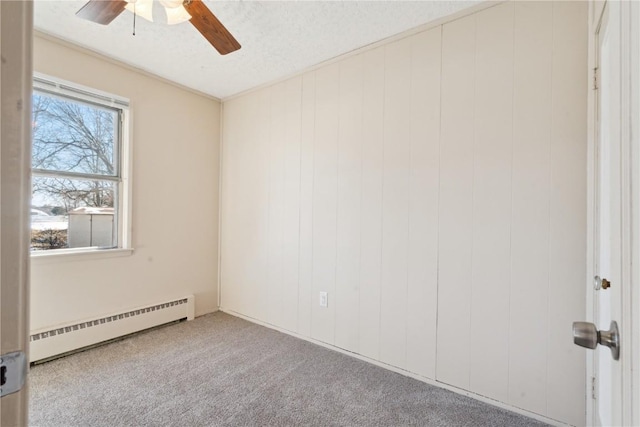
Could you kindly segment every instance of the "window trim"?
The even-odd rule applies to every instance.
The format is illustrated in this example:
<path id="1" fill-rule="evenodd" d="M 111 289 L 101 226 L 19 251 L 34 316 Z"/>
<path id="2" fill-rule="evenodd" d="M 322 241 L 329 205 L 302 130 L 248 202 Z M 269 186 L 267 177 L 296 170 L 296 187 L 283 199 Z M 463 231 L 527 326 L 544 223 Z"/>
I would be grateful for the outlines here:
<path id="1" fill-rule="evenodd" d="M 118 185 L 118 198 L 116 222 L 117 232 L 117 247 L 111 248 L 70 248 L 45 251 L 29 251 L 32 261 L 38 260 L 38 265 L 45 260 L 52 261 L 117 257 L 131 255 L 133 251 L 131 238 L 132 234 L 132 148 L 131 139 L 132 131 L 131 108 L 129 99 L 99 90 L 36 72 L 33 77 L 33 89 L 70 99 L 110 108 L 114 108 L 120 111 L 120 143 L 117 150 L 120 179 Z M 100 175 L 101 180 L 110 180 Z M 41 175 L 42 170 L 37 173 Z"/>

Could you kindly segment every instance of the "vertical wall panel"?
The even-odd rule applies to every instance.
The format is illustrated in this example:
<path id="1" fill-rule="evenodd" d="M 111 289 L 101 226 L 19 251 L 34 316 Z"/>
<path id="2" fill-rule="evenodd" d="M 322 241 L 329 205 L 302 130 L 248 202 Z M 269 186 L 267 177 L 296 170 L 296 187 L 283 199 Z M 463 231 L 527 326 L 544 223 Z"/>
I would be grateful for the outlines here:
<path id="1" fill-rule="evenodd" d="M 380 293 L 382 242 L 382 191 L 384 87 L 384 48 L 379 48 L 362 54 L 363 66 L 362 155 L 361 212 L 360 232 L 361 240 L 360 260 L 359 347 L 361 354 L 378 360 L 380 345 Z"/>
<path id="2" fill-rule="evenodd" d="M 267 319 L 267 306 L 263 303 L 268 297 L 268 289 L 264 281 L 268 274 L 267 259 L 268 225 L 269 164 L 263 160 L 269 156 L 269 97 L 266 89 L 255 93 L 251 99 L 239 99 L 226 106 L 225 117 L 228 121 L 228 125 L 224 127 L 225 139 L 229 147 L 223 150 L 223 199 L 227 204 L 222 213 L 221 272 L 223 282 L 233 287 L 233 292 L 226 292 L 222 297 L 222 306 L 256 318 Z"/>
<path id="3" fill-rule="evenodd" d="M 284 156 L 285 115 L 284 83 L 279 84 L 265 89 L 269 95 L 269 108 L 266 113 L 269 119 L 269 128 L 265 136 L 269 138 L 269 171 L 268 182 L 269 186 L 268 201 L 268 235 L 267 258 L 268 266 L 267 281 L 268 321 L 277 326 L 282 327 L 283 296 L 283 265 L 284 203 L 284 171 L 285 167 Z"/>
<path id="4" fill-rule="evenodd" d="M 362 73 L 362 56 L 355 56 L 340 64 L 339 124 L 338 163 L 337 239 L 335 310 L 336 326 L 335 333 L 335 345 L 351 351 L 358 351 L 359 311 L 360 234 L 361 176 L 362 124 Z"/>
<path id="5" fill-rule="evenodd" d="M 475 57 L 475 16 L 470 16 L 444 25 L 442 37 L 441 130 L 440 164 L 439 243 L 438 325 L 437 338 L 437 380 L 464 388 L 469 388 L 470 338 L 471 253 L 472 231 L 473 150 L 474 97 L 475 83 L 474 67 Z"/>
<path id="6" fill-rule="evenodd" d="M 479 14 L 476 21 L 475 116 L 473 219 L 471 314 L 471 327 L 470 342 L 472 355 L 471 359 L 470 387 L 483 395 L 504 401 L 508 398 L 508 360 L 510 273 L 512 123 L 513 75 L 513 23 L 514 3 L 508 2 Z M 491 331 L 491 340 L 487 341 L 487 331 Z"/>
<path id="7" fill-rule="evenodd" d="M 411 38 L 411 90 L 410 113 L 410 179 L 408 271 L 407 316 L 407 370 L 435 379 L 436 350 L 437 283 L 438 215 L 440 105 L 441 29 L 435 28 Z"/>
<path id="8" fill-rule="evenodd" d="M 220 273 L 222 282 L 231 286 L 224 296 L 220 295 L 225 308 L 241 312 L 245 312 L 247 308 L 243 306 L 241 300 L 246 280 L 240 263 L 253 260 L 247 256 L 243 257 L 240 251 L 242 245 L 238 244 L 242 230 L 238 226 L 234 216 L 227 213 L 241 211 L 245 205 L 242 195 L 248 196 L 248 189 L 241 186 L 242 182 L 238 178 L 239 173 L 249 161 L 243 148 L 247 142 L 246 130 L 242 124 L 251 114 L 251 109 L 248 98 L 240 98 L 224 105 L 223 112 L 224 125 L 222 138 L 230 145 L 227 149 L 221 151 L 222 161 L 227 167 L 221 169 L 221 181 L 225 184 L 220 196 L 220 205 L 226 207 L 220 215 L 221 227 L 226 232 L 220 235 Z M 256 216 L 246 214 L 245 220 L 251 225 L 256 222 Z M 229 186 L 239 188 L 241 192 L 229 191 Z"/>
<path id="9" fill-rule="evenodd" d="M 380 356 L 382 361 L 398 367 L 404 367 L 406 363 L 408 236 L 409 197 L 410 143 L 411 56 L 411 39 L 406 39 L 385 46 L 385 89 L 383 183 L 382 230 L 381 308 L 380 312 L 381 330 L 381 341 Z"/>
<path id="10" fill-rule="evenodd" d="M 255 128 L 250 140 L 258 143 L 253 147 L 247 147 L 254 150 L 252 160 L 255 167 L 254 174 L 242 179 L 248 179 L 255 186 L 253 190 L 256 199 L 250 202 L 251 208 L 260 213 L 260 222 L 256 230 L 256 236 L 250 236 L 249 241 L 245 243 L 249 248 L 257 249 L 257 269 L 250 273 L 249 288 L 247 294 L 243 298 L 252 310 L 252 315 L 258 318 L 268 318 L 268 308 L 263 302 L 268 300 L 269 288 L 263 284 L 269 272 L 268 255 L 269 223 L 269 174 L 270 166 L 260 159 L 270 158 L 270 93 L 268 89 L 264 89 L 258 92 L 256 116 L 253 122 Z M 252 264 L 244 264 L 244 268 Z"/>
<path id="11" fill-rule="evenodd" d="M 256 160 L 253 153 L 257 150 L 260 140 L 255 138 L 251 130 L 244 126 L 245 121 L 258 120 L 259 104 L 245 99 L 239 99 L 224 106 L 226 124 L 223 137 L 230 146 L 222 152 L 223 160 L 226 167 L 222 169 L 222 180 L 225 186 L 222 196 L 221 205 L 223 204 L 229 209 L 221 214 L 222 228 L 225 232 L 221 236 L 221 280 L 225 283 L 233 284 L 234 292 L 227 292 L 222 298 L 223 307 L 244 313 L 248 313 L 254 310 L 247 301 L 247 296 L 252 289 L 252 275 L 242 268 L 245 262 L 255 264 L 258 270 L 261 266 L 261 249 L 259 237 L 264 233 L 262 216 L 248 213 L 240 214 L 246 225 L 243 229 L 236 221 L 237 217 L 225 212 L 243 212 L 245 207 L 259 201 L 260 197 L 252 180 L 244 180 L 241 172 L 246 165 L 255 164 Z M 252 250 L 242 256 L 243 245 L 251 245 Z M 253 170 L 254 178 L 259 175 L 264 167 Z M 231 185 L 239 191 L 228 191 Z"/>
<path id="12" fill-rule="evenodd" d="M 574 345 L 570 336 L 572 322 L 585 316 L 586 261 L 586 231 L 586 110 L 587 66 L 586 49 L 577 49 L 587 38 L 587 4 L 583 2 L 555 2 L 553 9 L 553 38 L 551 163 L 550 261 L 548 337 L 547 406 L 548 415 L 556 419 L 566 420 L 575 425 L 585 424 L 584 412 L 575 410 L 584 406 L 585 374 L 585 358 L 582 349 Z"/>
<path id="13" fill-rule="evenodd" d="M 329 343 L 334 343 L 335 319 L 336 240 L 338 157 L 338 122 L 339 64 L 332 64 L 316 71 L 316 100 L 314 160 L 313 236 L 313 279 L 312 304 L 312 337 L 321 341 Z M 320 291 L 328 292 L 328 307 L 321 307 L 317 304 Z"/>
<path id="14" fill-rule="evenodd" d="M 281 324 L 283 328 L 292 331 L 297 331 L 298 303 L 298 297 L 300 242 L 301 154 L 301 91 L 302 77 L 297 77 L 284 82 L 284 142 L 283 146 L 284 156 L 284 192 L 283 221 L 283 280 L 282 313 Z"/>
<path id="15" fill-rule="evenodd" d="M 514 405 L 538 413 L 546 413 L 546 377 L 549 262 L 548 258 L 549 238 L 549 201 L 551 113 L 551 88 L 552 2 L 515 2 L 515 8 L 513 161 L 511 235 L 511 290 L 509 348 L 509 402 Z"/>
<path id="16" fill-rule="evenodd" d="M 312 302 L 317 302 L 312 296 L 313 240 L 313 200 L 314 190 L 313 186 L 314 172 L 314 160 L 313 156 L 315 135 L 315 73 L 307 73 L 302 78 L 301 110 L 300 173 L 300 246 L 299 271 L 298 320 L 297 332 L 305 336 L 311 336 L 311 322 Z"/>

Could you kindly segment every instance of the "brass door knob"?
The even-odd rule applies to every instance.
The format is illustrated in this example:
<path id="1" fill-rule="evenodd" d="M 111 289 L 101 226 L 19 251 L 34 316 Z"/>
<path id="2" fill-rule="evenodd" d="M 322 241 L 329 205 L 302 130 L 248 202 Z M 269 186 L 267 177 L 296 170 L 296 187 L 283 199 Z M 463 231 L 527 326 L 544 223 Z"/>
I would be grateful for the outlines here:
<path id="1" fill-rule="evenodd" d="M 595 276 L 594 279 L 595 290 L 606 289 L 610 288 L 611 284 L 609 280 L 605 278 L 601 278 L 600 276 Z"/>

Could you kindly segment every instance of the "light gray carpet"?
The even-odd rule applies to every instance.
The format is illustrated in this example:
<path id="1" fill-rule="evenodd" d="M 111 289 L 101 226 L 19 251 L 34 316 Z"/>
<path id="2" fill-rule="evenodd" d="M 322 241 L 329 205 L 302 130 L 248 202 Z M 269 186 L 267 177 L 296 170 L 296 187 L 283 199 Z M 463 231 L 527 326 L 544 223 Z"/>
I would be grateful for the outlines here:
<path id="1" fill-rule="evenodd" d="M 537 426 L 539 422 L 403 376 L 339 353 L 223 313 L 216 313 L 140 334 L 123 340 L 33 367 L 30 376 L 30 426 L 56 426 L 380 426 Z"/>

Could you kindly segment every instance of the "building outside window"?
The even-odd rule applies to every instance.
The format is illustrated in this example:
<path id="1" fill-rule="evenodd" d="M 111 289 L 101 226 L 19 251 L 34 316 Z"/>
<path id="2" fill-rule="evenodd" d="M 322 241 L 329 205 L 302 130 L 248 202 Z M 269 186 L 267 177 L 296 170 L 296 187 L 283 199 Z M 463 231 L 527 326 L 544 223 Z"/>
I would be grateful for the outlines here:
<path id="1" fill-rule="evenodd" d="M 125 184 L 128 147 L 126 127 L 128 110 L 128 101 L 104 93 L 43 77 L 35 77 L 32 104 L 32 198 L 31 221 L 31 252 L 85 248 L 89 250 L 124 248 L 128 247 L 126 230 L 127 216 L 128 189 Z"/>

